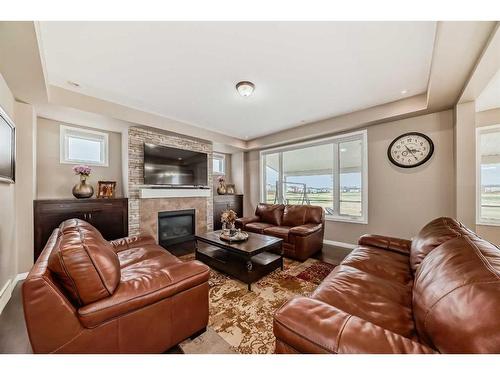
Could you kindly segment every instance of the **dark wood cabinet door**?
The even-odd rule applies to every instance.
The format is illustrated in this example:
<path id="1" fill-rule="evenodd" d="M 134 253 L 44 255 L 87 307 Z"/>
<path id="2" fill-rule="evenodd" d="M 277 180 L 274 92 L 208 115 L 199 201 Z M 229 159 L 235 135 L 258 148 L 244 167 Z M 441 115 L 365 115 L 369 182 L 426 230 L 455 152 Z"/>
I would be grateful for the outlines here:
<path id="1" fill-rule="evenodd" d="M 128 236 L 128 200 L 124 198 L 106 200 L 102 199 L 70 200 L 38 200 L 34 201 L 34 260 L 36 261 L 48 240 L 54 229 L 58 227 L 63 221 L 74 218 L 85 220 L 91 224 L 99 230 L 105 239 L 110 240 Z"/>
<path id="2" fill-rule="evenodd" d="M 243 195 L 224 195 L 222 196 L 214 196 L 214 202 L 213 206 L 214 218 L 213 220 L 214 224 L 214 230 L 218 230 L 222 228 L 222 224 L 220 220 L 221 215 L 225 210 L 230 209 L 236 212 L 238 218 L 243 216 Z"/>
<path id="3" fill-rule="evenodd" d="M 113 240 L 124 236 L 125 219 L 122 213 L 122 209 L 119 207 L 111 207 L 106 209 L 96 209 L 92 211 L 87 214 L 88 219 L 87 221 L 99 230 L 103 237 L 107 240 Z"/>
<path id="4" fill-rule="evenodd" d="M 50 212 L 36 213 L 35 210 L 34 227 L 34 260 L 36 260 L 43 249 L 54 229 L 58 227 L 63 221 L 74 218 L 85 220 L 84 214 L 81 212 L 73 212 L 69 211 L 65 212 Z"/>

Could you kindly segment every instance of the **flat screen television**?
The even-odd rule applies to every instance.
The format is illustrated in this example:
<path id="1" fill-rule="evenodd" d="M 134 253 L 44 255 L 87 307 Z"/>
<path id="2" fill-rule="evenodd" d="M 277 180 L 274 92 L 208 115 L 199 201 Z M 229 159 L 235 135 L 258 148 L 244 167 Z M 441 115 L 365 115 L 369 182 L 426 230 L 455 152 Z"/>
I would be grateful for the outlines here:
<path id="1" fill-rule="evenodd" d="M 144 181 L 145 185 L 160 185 L 190 187 L 208 187 L 208 155 L 205 153 L 191 151 L 175 148 L 144 143 Z"/>
<path id="2" fill-rule="evenodd" d="M 4 111 L 0 107 L 0 182 L 14 183 L 15 177 L 15 126 Z"/>

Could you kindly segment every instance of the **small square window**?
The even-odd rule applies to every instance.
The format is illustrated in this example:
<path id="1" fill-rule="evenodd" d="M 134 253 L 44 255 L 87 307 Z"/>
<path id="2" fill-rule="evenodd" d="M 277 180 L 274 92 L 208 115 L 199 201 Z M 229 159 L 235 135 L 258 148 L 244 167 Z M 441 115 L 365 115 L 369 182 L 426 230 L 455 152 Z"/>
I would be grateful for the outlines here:
<path id="1" fill-rule="evenodd" d="M 60 125 L 60 162 L 67 164 L 85 164 L 99 166 L 108 166 L 108 134 L 101 132 L 64 126 Z"/>
<path id="2" fill-rule="evenodd" d="M 213 174 L 218 175 L 224 175 L 225 173 L 225 155 L 215 154 L 213 156 Z"/>

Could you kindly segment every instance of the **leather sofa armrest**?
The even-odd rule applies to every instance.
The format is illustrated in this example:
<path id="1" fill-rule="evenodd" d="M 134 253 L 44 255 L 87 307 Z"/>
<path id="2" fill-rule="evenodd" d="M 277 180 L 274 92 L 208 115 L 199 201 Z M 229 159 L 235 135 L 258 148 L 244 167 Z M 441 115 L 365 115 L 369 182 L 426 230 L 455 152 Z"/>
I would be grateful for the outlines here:
<path id="1" fill-rule="evenodd" d="M 360 245 L 373 246 L 401 253 L 406 255 L 410 255 L 411 241 L 409 240 L 403 239 L 378 235 L 369 234 L 365 234 L 359 238 L 358 243 Z"/>
<path id="2" fill-rule="evenodd" d="M 148 235 L 141 235 L 139 236 L 134 236 L 126 237 L 110 241 L 110 243 L 113 247 L 116 253 L 118 252 L 132 248 L 139 247 L 144 245 L 155 244 L 155 240 L 152 236 Z"/>
<path id="3" fill-rule="evenodd" d="M 305 297 L 295 297 L 275 312 L 273 329 L 277 340 L 300 353 L 336 353 L 340 354 L 371 353 L 425 354 L 434 352 L 431 348 L 387 330 L 374 324 L 347 313 L 321 301 Z"/>
<path id="4" fill-rule="evenodd" d="M 238 228 L 243 229 L 247 224 L 252 222 L 256 222 L 260 221 L 260 218 L 261 217 L 253 215 L 255 216 L 248 217 L 244 217 L 236 219 L 235 226 Z"/>
<path id="5" fill-rule="evenodd" d="M 297 226 L 290 228 L 289 233 L 294 235 L 301 236 L 307 236 L 320 230 L 323 228 L 323 224 L 306 224 L 298 226 Z"/>
<path id="6" fill-rule="evenodd" d="M 155 281 L 148 277 L 137 278 L 131 282 L 121 282 L 114 294 L 108 297 L 84 306 L 78 310 L 78 318 L 85 327 L 89 328 L 93 328 L 109 320 L 150 305 L 184 291 L 198 286 L 204 283 L 208 283 L 209 277 L 209 267 L 198 261 L 190 261 L 167 266 L 162 271 L 163 276 L 156 274 Z"/>

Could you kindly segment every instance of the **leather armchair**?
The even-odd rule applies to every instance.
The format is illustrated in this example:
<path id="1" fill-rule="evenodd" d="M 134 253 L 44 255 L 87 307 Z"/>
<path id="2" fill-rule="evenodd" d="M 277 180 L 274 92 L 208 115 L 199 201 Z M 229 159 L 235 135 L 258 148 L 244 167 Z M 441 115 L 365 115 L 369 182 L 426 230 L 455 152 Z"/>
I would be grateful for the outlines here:
<path id="1" fill-rule="evenodd" d="M 359 245 L 327 276 L 310 297 L 296 297 L 287 302 L 276 311 L 274 318 L 274 333 L 276 337 L 276 353 L 409 353 L 413 354 L 442 353 L 500 353 L 500 330 L 498 314 L 500 306 L 500 251 L 496 246 L 482 239 L 454 219 L 443 217 L 434 220 L 427 224 L 412 241 L 377 235 L 364 235 L 359 240 Z"/>
<path id="2" fill-rule="evenodd" d="M 278 237 L 283 239 L 283 251 L 285 256 L 303 261 L 322 249 L 324 232 L 324 215 L 323 208 L 318 206 L 304 205 L 277 205 L 260 203 L 257 207 L 254 216 L 236 219 L 236 226 L 247 231 Z"/>
<path id="3" fill-rule="evenodd" d="M 104 240 L 96 229 L 80 219 L 66 220 L 54 233 L 23 284 L 23 302 L 26 323 L 33 353 L 161 353 L 205 328 L 208 322 L 208 267 L 196 261 L 182 262 L 155 243 L 153 238 L 148 236 L 129 237 L 110 242 Z"/>

